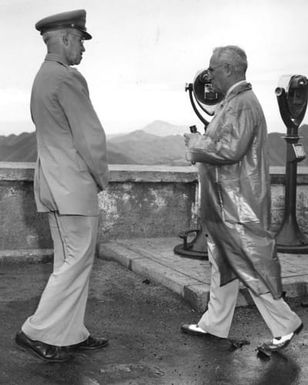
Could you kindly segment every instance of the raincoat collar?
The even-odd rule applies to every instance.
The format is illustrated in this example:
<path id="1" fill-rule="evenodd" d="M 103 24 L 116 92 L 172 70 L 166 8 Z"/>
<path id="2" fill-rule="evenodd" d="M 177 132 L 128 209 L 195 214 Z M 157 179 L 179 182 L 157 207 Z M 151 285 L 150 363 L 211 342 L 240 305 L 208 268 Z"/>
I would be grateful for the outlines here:
<path id="1" fill-rule="evenodd" d="M 225 96 L 219 104 L 215 112 L 215 115 L 222 109 L 227 102 L 228 102 L 234 97 L 241 93 L 252 89 L 252 87 L 250 83 L 249 83 L 245 80 L 244 80 L 237 83 L 230 87 Z"/>
<path id="2" fill-rule="evenodd" d="M 237 83 L 230 87 L 230 88 L 227 92 L 225 97 L 224 100 L 227 101 L 231 99 L 237 95 L 241 93 L 252 89 L 252 85 L 245 80 Z"/>
<path id="3" fill-rule="evenodd" d="M 233 84 L 228 90 L 226 94 L 226 96 L 231 93 L 233 89 L 242 84 L 246 82 L 245 80 L 242 80 L 238 82 Z"/>

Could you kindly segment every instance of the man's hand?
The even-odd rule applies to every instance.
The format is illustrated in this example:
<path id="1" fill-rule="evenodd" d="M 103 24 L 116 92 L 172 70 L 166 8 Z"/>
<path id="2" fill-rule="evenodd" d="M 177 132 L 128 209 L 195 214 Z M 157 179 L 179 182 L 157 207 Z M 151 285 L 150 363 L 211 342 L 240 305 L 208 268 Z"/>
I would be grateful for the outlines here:
<path id="1" fill-rule="evenodd" d="M 197 134 L 185 133 L 184 136 L 184 140 L 185 146 L 187 146 L 188 147 L 190 140 Z"/>

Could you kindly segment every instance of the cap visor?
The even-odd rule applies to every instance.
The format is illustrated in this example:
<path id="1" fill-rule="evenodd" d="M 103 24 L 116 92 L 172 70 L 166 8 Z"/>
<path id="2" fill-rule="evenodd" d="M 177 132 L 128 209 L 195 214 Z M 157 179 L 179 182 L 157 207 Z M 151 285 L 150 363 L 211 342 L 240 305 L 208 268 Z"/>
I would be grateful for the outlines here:
<path id="1" fill-rule="evenodd" d="M 92 38 L 92 36 L 87 32 L 82 31 L 84 39 L 87 40 L 93 39 Z"/>

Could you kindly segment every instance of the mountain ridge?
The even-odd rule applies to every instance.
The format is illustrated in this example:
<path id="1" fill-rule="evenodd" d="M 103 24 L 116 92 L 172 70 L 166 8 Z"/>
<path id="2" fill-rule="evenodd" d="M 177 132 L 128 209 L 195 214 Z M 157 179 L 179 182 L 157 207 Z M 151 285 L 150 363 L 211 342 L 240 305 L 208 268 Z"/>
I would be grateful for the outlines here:
<path id="1" fill-rule="evenodd" d="M 175 125 L 164 121 L 156 120 L 146 126 L 142 129 L 135 130 L 128 133 L 107 137 L 108 160 L 110 164 L 134 164 L 155 165 L 184 166 L 189 164 L 185 158 L 185 147 L 182 133 L 188 132 L 188 127 Z M 35 132 L 30 133 L 23 133 L 18 135 L 12 134 L 8 136 L 0 136 L 0 161 L 17 162 L 35 162 L 37 154 Z M 284 134 L 274 132 L 268 134 L 269 148 L 269 162 L 271 166 L 285 166 L 286 158 L 286 143 L 284 139 Z M 303 145 L 305 149 L 308 148 L 308 125 L 302 125 L 299 130 L 300 141 Z M 300 162 L 300 166 L 308 166 L 307 157 L 304 161 Z"/>

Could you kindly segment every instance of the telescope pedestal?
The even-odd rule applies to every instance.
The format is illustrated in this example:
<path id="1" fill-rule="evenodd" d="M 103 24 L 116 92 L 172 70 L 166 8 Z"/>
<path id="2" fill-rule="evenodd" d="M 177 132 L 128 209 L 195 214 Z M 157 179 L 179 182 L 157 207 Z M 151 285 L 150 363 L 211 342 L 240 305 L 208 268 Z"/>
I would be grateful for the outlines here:
<path id="1" fill-rule="evenodd" d="M 192 230 L 184 231 L 178 235 L 183 241 L 183 245 L 178 245 L 174 248 L 174 252 L 182 256 L 190 258 L 203 259 L 208 260 L 207 245 L 207 236 L 205 223 L 206 211 L 205 203 L 203 198 L 202 191 L 202 170 L 199 169 L 199 173 L 198 186 L 196 192 L 196 202 L 199 207 L 198 220 L 198 230 Z M 196 234 L 192 239 L 192 234 Z M 189 243 L 188 238 L 191 238 Z"/>
<path id="2" fill-rule="evenodd" d="M 186 84 L 185 91 L 189 92 L 190 101 L 194 111 L 204 126 L 205 132 L 209 123 L 208 120 L 203 117 L 203 112 L 210 116 L 213 116 L 215 105 L 223 99 L 223 95 L 219 92 L 215 91 L 210 80 L 210 75 L 208 70 L 204 70 L 197 73 L 193 83 Z M 174 252 L 184 257 L 202 259 L 208 259 L 206 234 L 205 227 L 202 223 L 204 223 L 202 216 L 205 216 L 205 208 L 202 202 L 202 195 L 200 189 L 201 183 L 199 179 L 199 188 L 200 214 L 199 222 L 201 222 L 200 229 L 184 231 L 178 235 L 183 240 L 183 244 L 178 245 L 174 247 Z M 190 241 L 187 240 L 191 233 L 195 233 L 195 237 Z M 191 133 L 195 133 L 196 130 L 193 131 L 194 126 L 191 126 Z"/>
<path id="3" fill-rule="evenodd" d="M 286 177 L 285 178 L 285 210 L 283 222 L 276 236 L 276 243 L 278 252 L 296 254 L 308 254 L 308 240 L 299 228 L 296 217 L 296 199 L 297 177 L 297 163 L 296 158 L 294 161 L 294 151 L 292 145 L 297 143 L 299 139 L 296 132 L 296 135 L 286 136 L 285 138 L 287 145 Z"/>
<path id="4" fill-rule="evenodd" d="M 201 225 L 200 229 L 195 230 L 195 229 L 182 232 L 179 235 L 180 238 L 183 239 L 183 244 L 180 244 L 174 247 L 174 253 L 184 257 L 197 259 L 201 259 L 208 260 L 207 249 L 206 234 L 204 230 Z M 187 241 L 187 239 L 191 233 L 195 233 L 194 239 L 190 242 Z"/>
<path id="5" fill-rule="evenodd" d="M 284 222 L 276 238 L 277 250 L 282 253 L 299 254 L 308 254 L 308 241 L 306 237 L 302 233 L 297 223 L 296 218 L 292 217 L 287 218 Z"/>
<path id="6" fill-rule="evenodd" d="M 284 253 L 308 254 L 308 240 L 300 230 L 296 218 L 296 198 L 297 176 L 297 163 L 306 157 L 302 144 L 298 144 L 299 138 L 298 133 L 298 129 L 305 115 L 307 106 L 308 92 L 308 79 L 301 75 L 283 75 L 279 81 L 279 86 L 275 91 L 281 116 L 287 128 L 287 135 L 285 138 L 287 146 L 286 161 L 285 190 L 285 210 L 283 222 L 280 229 L 277 234 L 276 239 L 277 250 Z"/>

